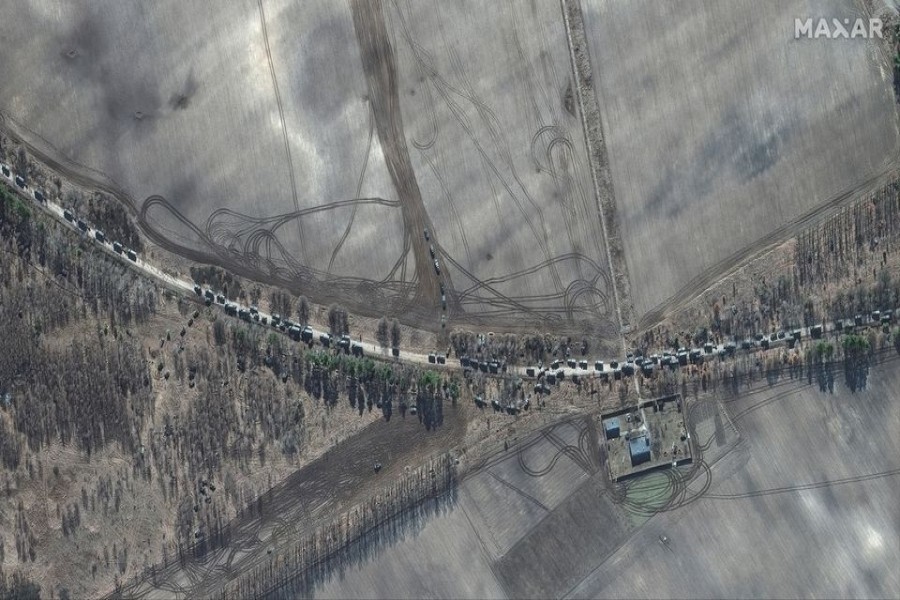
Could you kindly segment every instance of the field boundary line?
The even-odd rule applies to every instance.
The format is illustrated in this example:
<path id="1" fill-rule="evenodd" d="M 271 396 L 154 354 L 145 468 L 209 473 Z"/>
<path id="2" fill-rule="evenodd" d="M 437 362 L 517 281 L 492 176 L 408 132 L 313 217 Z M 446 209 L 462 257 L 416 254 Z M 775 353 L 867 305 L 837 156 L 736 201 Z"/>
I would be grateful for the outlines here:
<path id="1" fill-rule="evenodd" d="M 632 326 L 626 321 L 633 312 L 629 298 L 628 271 L 618 234 L 613 186 L 604 139 L 601 114 L 592 82 L 589 56 L 579 0 L 560 0 L 566 37 L 585 143 L 594 191 L 603 231 L 612 289 L 623 349 L 625 345 L 624 333 Z M 573 32 L 573 20 L 576 27 L 581 61 L 576 54 L 576 41 Z M 597 138 L 597 147 L 592 142 L 592 132 Z M 593 129 L 589 124 L 588 109 Z"/>

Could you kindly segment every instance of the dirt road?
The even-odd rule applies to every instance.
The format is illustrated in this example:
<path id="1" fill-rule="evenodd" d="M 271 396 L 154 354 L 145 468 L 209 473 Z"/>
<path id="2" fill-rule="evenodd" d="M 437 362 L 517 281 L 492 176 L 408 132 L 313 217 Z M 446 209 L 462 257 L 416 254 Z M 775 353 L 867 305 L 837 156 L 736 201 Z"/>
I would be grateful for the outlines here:
<path id="1" fill-rule="evenodd" d="M 418 285 L 410 305 L 398 312 L 419 311 L 426 307 L 433 309 L 439 308 L 440 294 L 440 278 L 435 269 L 424 233 L 425 229 L 434 232 L 426 211 L 407 147 L 400 107 L 396 61 L 384 17 L 382 2 L 378 0 L 352 0 L 350 5 L 376 128 L 388 170 L 400 200 L 406 232 L 412 244 L 416 268 L 415 280 Z"/>

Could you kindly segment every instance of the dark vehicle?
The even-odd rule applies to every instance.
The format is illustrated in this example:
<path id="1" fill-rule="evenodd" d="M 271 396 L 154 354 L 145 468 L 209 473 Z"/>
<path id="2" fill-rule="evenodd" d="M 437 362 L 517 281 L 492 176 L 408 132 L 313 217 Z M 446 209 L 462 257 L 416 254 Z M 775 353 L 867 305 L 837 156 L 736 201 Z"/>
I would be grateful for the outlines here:
<path id="1" fill-rule="evenodd" d="M 7 177 L 10 177 L 11 173 L 9 168 L 7 166 L 3 165 L 0 169 L 2 169 L 2 174 Z"/>
<path id="2" fill-rule="evenodd" d="M 535 375 L 535 370 L 533 367 L 530 367 L 526 368 L 526 375 L 529 377 L 534 377 Z"/>
<path id="3" fill-rule="evenodd" d="M 478 365 L 479 370 L 484 373 L 488 373 L 488 363 L 485 361 L 481 361 Z"/>
<path id="4" fill-rule="evenodd" d="M 556 370 L 560 367 L 561 363 L 562 362 L 558 360 L 554 360 L 551 364 L 550 367 L 552 370 Z"/>
<path id="5" fill-rule="evenodd" d="M 319 336 L 319 340 L 323 346 L 327 348 L 330 347 L 332 339 L 330 335 L 331 334 L 324 333 Z"/>
<path id="6" fill-rule="evenodd" d="M 854 321 L 856 326 L 862 326 L 863 324 L 863 316 L 861 315 L 856 315 Z"/>
<path id="7" fill-rule="evenodd" d="M 101 243 L 105 243 L 106 240 L 105 235 L 102 231 L 96 230 L 95 231 L 95 239 Z"/>
<path id="8" fill-rule="evenodd" d="M 786 333 L 784 330 L 780 330 L 777 335 L 778 339 L 781 340 L 785 339 L 786 335 Z"/>
<path id="9" fill-rule="evenodd" d="M 430 241 L 430 234 L 428 229 L 424 229 L 424 237 L 426 241 Z"/>
<path id="10" fill-rule="evenodd" d="M 77 224 L 78 228 L 85 233 L 88 229 L 88 225 L 82 219 L 78 219 Z"/>
<path id="11" fill-rule="evenodd" d="M 113 249 L 117 254 L 121 254 L 123 250 L 122 244 L 118 242 L 114 242 L 113 245 Z M 195 286 L 195 291 L 200 288 L 198 287 L 200 286 Z M 200 292 L 196 292 L 199 294 L 200 296 Z"/>
<path id="12" fill-rule="evenodd" d="M 358 343 L 353 343 L 351 347 L 351 352 L 353 356 L 359 357 L 363 357 L 363 346 Z"/>
<path id="13" fill-rule="evenodd" d="M 350 351 L 351 341 L 349 335 L 342 335 L 338 345 L 346 351 Z"/>
<path id="14" fill-rule="evenodd" d="M 432 258 L 435 258 L 435 249 L 433 245 L 433 244 L 429 246 L 429 251 Z"/>
<path id="15" fill-rule="evenodd" d="M 459 358 L 460 364 L 464 367 L 465 367 L 469 366 L 470 362 L 469 356 L 465 355 Z"/>
<path id="16" fill-rule="evenodd" d="M 445 355 L 441 354 L 437 354 L 439 355 L 436 355 L 437 364 L 446 364 L 446 359 Z"/>
<path id="17" fill-rule="evenodd" d="M 751 349 L 754 343 L 750 340 L 743 340 L 741 344 L 742 349 L 747 350 Z"/>
<path id="18" fill-rule="evenodd" d="M 311 342 L 313 338 L 313 331 L 311 327 L 307 326 L 302 329 L 299 335 L 302 340 L 307 343 Z M 296 328 L 299 330 L 299 327 Z"/>
<path id="19" fill-rule="evenodd" d="M 577 363 L 575 359 L 568 359 L 566 362 L 568 367 L 573 369 L 577 367 Z"/>
<path id="20" fill-rule="evenodd" d="M 226 299 L 224 295 L 222 294 L 217 294 L 216 297 L 216 303 L 223 305 L 226 303 Z"/>
<path id="21" fill-rule="evenodd" d="M 255 315 L 259 313 L 258 307 L 254 305 L 252 305 L 249 310 L 251 315 Z"/>
<path id="22" fill-rule="evenodd" d="M 224 309 L 226 314 L 233 316 L 237 315 L 237 305 L 232 303 L 229 303 L 225 305 Z"/>
<path id="23" fill-rule="evenodd" d="M 75 218 L 73 214 L 70 210 L 66 209 L 63 211 L 63 215 L 65 220 L 70 222 L 74 222 Z"/>
<path id="24" fill-rule="evenodd" d="M 760 343 L 761 347 L 765 350 L 769 349 L 770 345 L 769 339 L 763 339 Z"/>
<path id="25" fill-rule="evenodd" d="M 545 380 L 548 385 L 552 385 L 556 384 L 556 378 L 555 374 L 549 373 L 545 376 Z"/>
<path id="26" fill-rule="evenodd" d="M 204 296 L 211 301 L 215 299 L 215 294 L 209 289 L 205 291 Z"/>
<path id="27" fill-rule="evenodd" d="M 42 191 L 40 190 L 35 190 L 34 193 L 35 200 L 36 200 L 41 203 L 45 203 L 46 201 L 45 197 Z"/>
<path id="28" fill-rule="evenodd" d="M 635 368 L 633 363 L 625 363 L 621 369 L 621 373 L 625 376 L 633 376 L 635 372 Z"/>
<path id="29" fill-rule="evenodd" d="M 704 352 L 707 354 L 712 354 L 713 350 L 713 344 L 709 343 L 705 343 L 707 344 L 704 344 Z"/>
<path id="30" fill-rule="evenodd" d="M 20 176 L 16 174 L 15 181 L 16 185 L 20 188 L 22 189 L 26 189 L 26 183 L 24 179 Z"/>
<path id="31" fill-rule="evenodd" d="M 280 315 L 274 313 L 271 317 L 271 322 L 273 326 L 277 326 L 280 323 L 281 319 Z"/>
<path id="32" fill-rule="evenodd" d="M 882 312 L 881 319 L 882 323 L 891 323 L 893 319 L 893 311 L 891 310 L 887 310 Z"/>
<path id="33" fill-rule="evenodd" d="M 799 329 L 797 329 L 792 332 L 792 338 L 796 341 L 800 341 L 800 340 L 802 336 L 802 331 Z"/>
<path id="34" fill-rule="evenodd" d="M 594 366 L 596 371 L 603 371 L 604 367 L 604 365 L 602 361 L 596 361 Z"/>
<path id="35" fill-rule="evenodd" d="M 392 356 L 397 357 L 399 357 L 400 352 L 399 349 L 400 348 L 392 348 Z"/>
<path id="36" fill-rule="evenodd" d="M 428 356 L 428 362 L 432 364 L 436 364 L 436 356 L 434 353 L 430 353 Z"/>
<path id="37" fill-rule="evenodd" d="M 436 272 L 439 276 L 441 274 L 439 263 L 437 259 L 435 259 L 433 264 Z"/>
<path id="38" fill-rule="evenodd" d="M 268 325 L 268 317 L 264 316 L 262 317 L 261 317 L 260 321 L 262 325 Z"/>
<path id="39" fill-rule="evenodd" d="M 822 325 L 816 325 L 810 328 L 810 334 L 813 339 L 820 339 L 823 334 L 823 329 Z"/>
<path id="40" fill-rule="evenodd" d="M 260 318 L 260 316 L 258 312 L 256 313 L 252 313 L 251 311 L 251 316 L 254 322 L 259 322 Z"/>
<path id="41" fill-rule="evenodd" d="M 611 369 L 614 369 L 618 368 L 619 364 L 618 361 L 611 361 L 609 365 Z"/>
<path id="42" fill-rule="evenodd" d="M 193 288 L 194 291 L 197 296 L 201 296 L 202 294 L 202 290 L 200 286 L 198 285 L 194 285 Z M 114 246 L 115 248 L 115 243 Z"/>
<path id="43" fill-rule="evenodd" d="M 877 310 L 871 313 L 871 321 L 872 321 L 876 323 L 880 322 L 881 318 L 881 312 Z"/>
<path id="44" fill-rule="evenodd" d="M 644 362 L 641 366 L 642 373 L 646 376 L 652 375 L 653 371 L 653 363 L 651 362 Z"/>
<path id="45" fill-rule="evenodd" d="M 238 314 L 239 318 L 245 321 L 249 322 L 251 319 L 251 315 L 249 310 L 245 308 L 241 308 L 238 310 Z"/>
<path id="46" fill-rule="evenodd" d="M 683 366 L 688 364 L 688 354 L 686 351 L 682 350 L 677 353 L 677 360 L 679 364 Z"/>
<path id="47" fill-rule="evenodd" d="M 130 261 L 135 262 L 137 261 L 137 255 L 135 251 L 129 249 L 128 251 L 127 249 L 127 256 Z"/>
<path id="48" fill-rule="evenodd" d="M 299 326 L 294 325 L 289 327 L 287 331 L 289 337 L 295 341 L 299 341 L 303 339 L 303 341 L 309 341 L 302 338 L 302 332 Z M 310 338 L 311 340 L 311 331 L 310 333 Z"/>
<path id="49" fill-rule="evenodd" d="M 488 368 L 490 373 L 494 374 L 498 374 L 501 368 L 501 363 L 497 361 L 492 361 L 488 363 Z"/>

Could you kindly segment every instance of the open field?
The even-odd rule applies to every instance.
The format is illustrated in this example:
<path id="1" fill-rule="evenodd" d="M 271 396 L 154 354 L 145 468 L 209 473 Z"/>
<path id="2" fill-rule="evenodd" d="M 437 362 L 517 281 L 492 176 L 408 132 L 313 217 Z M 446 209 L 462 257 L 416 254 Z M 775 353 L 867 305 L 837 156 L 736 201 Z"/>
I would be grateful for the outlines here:
<path id="1" fill-rule="evenodd" d="M 602 464 L 605 454 L 586 455 L 597 443 L 588 420 L 569 420 L 544 429 L 491 460 L 464 480 L 444 512 L 428 519 L 358 565 L 333 576 L 315 592 L 321 597 L 369 597 L 389 588 L 392 596 L 415 596 L 427 589 L 421 560 L 437 558 L 436 596 L 481 597 L 633 597 L 821 596 L 825 597 L 896 596 L 900 583 L 892 568 L 900 553 L 894 503 L 900 475 L 899 450 L 893 431 L 900 415 L 896 400 L 900 382 L 900 358 L 884 354 L 872 369 L 866 390 L 851 395 L 839 382 L 833 395 L 799 382 L 786 382 L 735 397 L 708 396 L 688 404 L 690 426 L 696 445 L 695 462 L 611 485 Z M 522 465 L 540 458 L 551 468 L 537 472 Z M 472 549 L 467 559 L 458 552 L 461 543 Z"/>
<path id="2" fill-rule="evenodd" d="M 709 489 L 683 509 L 657 515 L 569 595 L 573 597 L 722 597 L 726 596 L 777 597 L 895 597 L 900 591 L 900 583 L 894 566 L 900 556 L 900 535 L 895 506 L 900 474 L 900 449 L 895 432 L 900 413 L 900 366 L 895 356 L 872 370 L 866 390 L 852 395 L 840 384 L 834 394 L 821 393 L 816 386 L 785 385 L 742 396 L 726 405 L 742 437 L 739 445 L 711 466 Z M 691 485 L 688 497 L 700 492 L 704 477 Z M 645 570 L 631 569 L 634 564 L 653 565 Z M 668 544 L 659 543 L 660 535 L 668 537 Z"/>
<path id="3" fill-rule="evenodd" d="M 388 14 L 395 35 L 399 77 L 405 82 L 400 98 L 413 162 L 454 288 L 456 309 L 484 315 L 486 322 L 531 312 L 551 318 L 608 321 L 613 311 L 609 275 L 597 205 L 592 190 L 580 122 L 566 97 L 571 94 L 571 69 L 560 7 L 556 3 L 483 2 L 395 2 Z"/>
<path id="4" fill-rule="evenodd" d="M 256 508 L 252 507 L 227 524 L 226 545 L 199 556 L 189 556 L 182 562 L 174 562 L 155 573 L 154 577 L 134 582 L 127 591 L 130 596 L 151 598 L 172 596 L 207 597 L 217 594 L 227 582 L 266 559 L 268 551 L 282 549 L 354 504 L 361 502 L 409 468 L 417 466 L 424 458 L 456 444 L 465 433 L 465 423 L 456 410 L 448 410 L 443 426 L 426 433 L 415 418 L 395 418 L 389 424 L 379 420 L 304 467 L 295 471 L 266 493 Z M 374 461 L 380 461 L 384 468 L 377 474 L 373 474 Z"/>
<path id="5" fill-rule="evenodd" d="M 898 125 L 890 68 L 867 40 L 794 40 L 794 19 L 811 11 L 804 2 L 718 2 L 701 0 L 675 5 L 641 2 L 583 1 L 584 18 L 615 194 L 619 223 L 631 285 L 631 297 L 641 328 L 654 325 L 672 303 L 696 294 L 754 252 L 791 236 L 806 217 L 874 186 L 897 161 Z M 858 17 L 857 3 L 845 0 L 816 3 L 814 16 Z"/>
<path id="6" fill-rule="evenodd" d="M 362 315 L 394 314 L 431 329 L 440 328 L 440 279 L 447 285 L 448 321 L 515 328 L 545 325 L 572 331 L 578 322 L 600 336 L 615 337 L 614 309 L 604 241 L 571 85 L 571 68 L 560 6 L 552 3 L 516 3 L 299 2 L 292 0 L 246 0 L 221 8 L 195 2 L 145 8 L 114 2 L 75 2 L 60 9 L 48 1 L 5 7 L 0 32 L 8 43 L 6 76 L 0 95 L 4 126 L 38 153 L 51 155 L 84 180 L 101 181 L 140 214 L 142 226 L 154 242 L 186 257 L 294 289 L 323 304 L 338 299 Z M 428 228 L 443 272 L 437 275 L 423 230 Z"/>

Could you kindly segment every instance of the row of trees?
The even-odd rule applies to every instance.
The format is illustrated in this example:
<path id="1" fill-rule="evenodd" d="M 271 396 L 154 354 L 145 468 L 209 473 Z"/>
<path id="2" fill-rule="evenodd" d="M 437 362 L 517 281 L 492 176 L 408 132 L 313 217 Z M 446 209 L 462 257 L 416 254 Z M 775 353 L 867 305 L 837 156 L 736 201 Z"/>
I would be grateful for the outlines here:
<path id="1" fill-rule="evenodd" d="M 382 491 L 302 539 L 286 552 L 277 554 L 271 560 L 225 585 L 222 598 L 274 597 L 278 598 L 311 597 L 316 584 L 365 561 L 381 547 L 392 544 L 420 528 L 430 514 L 456 502 L 456 471 L 453 458 L 445 454 L 406 474 Z"/>

